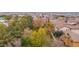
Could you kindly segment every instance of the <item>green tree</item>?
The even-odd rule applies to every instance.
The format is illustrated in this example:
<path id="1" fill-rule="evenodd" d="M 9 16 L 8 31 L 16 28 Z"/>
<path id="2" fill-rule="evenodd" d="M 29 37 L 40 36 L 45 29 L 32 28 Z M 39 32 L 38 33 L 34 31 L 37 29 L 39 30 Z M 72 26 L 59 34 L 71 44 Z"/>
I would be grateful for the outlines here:
<path id="1" fill-rule="evenodd" d="M 32 16 L 27 16 L 27 25 L 31 30 L 33 27 L 33 22 L 32 24 L 33 20 Z"/>
<path id="2" fill-rule="evenodd" d="M 21 39 L 21 46 L 26 46 L 24 47 L 29 46 L 30 46 L 30 38 L 28 37 L 23 36 Z"/>
<path id="3" fill-rule="evenodd" d="M 27 29 L 27 17 L 25 16 L 23 16 L 18 19 L 19 20 L 19 24 L 22 30 L 23 31 L 26 27 Z"/>
<path id="4" fill-rule="evenodd" d="M 17 38 L 21 36 L 21 27 L 19 23 L 18 16 L 15 17 L 9 21 L 9 25 L 8 29 L 10 32 L 12 36 L 17 37 Z"/>
<path id="5" fill-rule="evenodd" d="M 10 34 L 8 30 L 8 27 L 6 26 L 2 23 L 0 23 L 0 46 L 8 45 L 7 44 L 7 43 L 12 41 L 13 38 Z"/>
<path id="6" fill-rule="evenodd" d="M 5 20 L 9 20 L 13 17 L 10 15 L 2 15 L 2 16 Z"/>
<path id="7" fill-rule="evenodd" d="M 30 43 L 30 37 L 32 30 L 31 31 L 28 27 L 27 29 L 25 29 L 21 38 L 21 46 L 31 46 Z"/>
<path id="8" fill-rule="evenodd" d="M 13 36 L 17 37 L 21 37 L 21 34 L 24 30 L 25 29 L 29 27 L 30 29 L 32 25 L 32 20 L 31 16 L 15 16 L 14 18 L 9 21 L 9 30 Z"/>

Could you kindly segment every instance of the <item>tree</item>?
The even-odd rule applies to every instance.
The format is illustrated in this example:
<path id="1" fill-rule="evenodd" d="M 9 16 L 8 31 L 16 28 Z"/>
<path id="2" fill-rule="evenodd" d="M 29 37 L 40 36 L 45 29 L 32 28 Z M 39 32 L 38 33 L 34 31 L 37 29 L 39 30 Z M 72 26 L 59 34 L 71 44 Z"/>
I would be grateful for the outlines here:
<path id="1" fill-rule="evenodd" d="M 29 28 L 32 29 L 32 16 L 22 16 L 21 18 L 20 16 L 18 20 L 20 21 L 18 21 L 20 26 L 21 26 L 21 29 L 24 30 L 25 28 Z"/>
<path id="2" fill-rule="evenodd" d="M 7 43 L 12 41 L 13 37 L 11 36 L 9 31 L 8 30 L 7 26 L 6 26 L 2 23 L 0 23 L 0 46 L 4 46 L 8 44 Z"/>
<path id="3" fill-rule="evenodd" d="M 19 37 L 21 37 L 21 34 L 22 28 L 19 23 L 18 16 L 15 17 L 9 21 L 9 23 L 8 30 L 9 30 L 11 35 L 18 38 Z"/>
<path id="4" fill-rule="evenodd" d="M 12 35 L 14 35 L 16 37 L 21 37 L 21 32 L 23 32 L 25 28 L 29 27 L 28 26 L 27 22 L 27 18 L 28 17 L 24 16 L 19 17 L 21 16 L 15 16 L 14 18 L 10 20 L 9 25 L 9 30 L 11 31 Z"/>
<path id="5" fill-rule="evenodd" d="M 38 17 L 35 17 L 33 21 L 33 25 L 34 29 L 39 29 L 39 28 L 44 26 L 44 22 L 41 17 L 37 16 Z"/>
<path id="6" fill-rule="evenodd" d="M 13 36 L 17 37 L 21 37 L 21 33 L 27 28 L 32 28 L 32 17 L 30 16 L 15 16 L 14 18 L 9 21 L 9 30 Z"/>
<path id="7" fill-rule="evenodd" d="M 26 28 L 26 30 L 25 28 L 21 38 L 21 46 L 30 46 L 30 37 L 32 30 L 31 30 L 28 28 Z"/>
<path id="8" fill-rule="evenodd" d="M 50 35 L 48 35 L 46 30 L 44 29 L 46 28 L 41 28 L 41 27 L 37 30 L 32 31 L 32 33 L 28 33 L 31 35 L 26 35 L 22 36 L 21 42 L 22 44 L 22 46 L 28 46 L 37 47 L 48 46 L 50 43 L 52 39 L 51 40 Z"/>
<path id="9" fill-rule="evenodd" d="M 49 35 L 47 33 L 45 29 L 43 28 L 39 28 L 38 31 L 33 31 L 30 37 L 31 46 L 38 47 L 45 46 L 49 44 L 51 40 Z"/>
<path id="10" fill-rule="evenodd" d="M 48 19 L 47 18 L 45 25 L 44 26 L 47 30 L 49 32 L 54 32 L 55 28 L 53 23 Z"/>
<path id="11" fill-rule="evenodd" d="M 2 15 L 2 16 L 5 20 L 9 20 L 13 17 L 10 15 Z"/>
<path id="12" fill-rule="evenodd" d="M 33 22 L 32 24 L 33 20 L 32 16 L 27 16 L 27 25 L 31 30 L 33 27 Z"/>
<path id="13" fill-rule="evenodd" d="M 21 46 L 26 46 L 24 47 L 29 46 L 30 46 L 30 38 L 28 37 L 23 36 L 21 39 Z"/>
<path id="14" fill-rule="evenodd" d="M 23 17 L 18 17 L 18 23 L 17 21 L 18 27 L 18 28 L 20 31 L 24 31 L 24 30 L 27 26 L 27 20 L 25 16 L 21 16 Z"/>

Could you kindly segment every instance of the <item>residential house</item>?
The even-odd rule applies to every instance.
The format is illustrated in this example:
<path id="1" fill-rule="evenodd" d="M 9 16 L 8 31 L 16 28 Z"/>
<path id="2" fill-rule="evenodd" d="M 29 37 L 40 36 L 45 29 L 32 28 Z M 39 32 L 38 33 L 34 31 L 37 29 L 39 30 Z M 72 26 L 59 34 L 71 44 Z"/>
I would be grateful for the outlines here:
<path id="1" fill-rule="evenodd" d="M 69 31 L 66 31 L 64 37 L 63 35 L 62 39 L 65 44 L 65 45 L 73 47 L 79 47 L 79 30 L 73 30 Z"/>
<path id="2" fill-rule="evenodd" d="M 50 20 L 54 25 L 57 29 L 63 28 L 65 24 L 65 20 L 62 20 L 57 19 L 53 20 Z"/>

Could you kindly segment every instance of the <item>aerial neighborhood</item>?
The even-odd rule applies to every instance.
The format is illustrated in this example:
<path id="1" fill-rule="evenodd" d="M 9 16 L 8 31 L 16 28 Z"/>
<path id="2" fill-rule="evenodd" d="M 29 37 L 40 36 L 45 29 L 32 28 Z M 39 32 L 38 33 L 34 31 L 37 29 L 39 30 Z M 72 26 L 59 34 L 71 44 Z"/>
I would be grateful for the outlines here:
<path id="1" fill-rule="evenodd" d="M 43 12 L 45 13 L 41 12 L 3 12 L 1 13 L 0 14 L 0 47 L 79 47 L 79 14 L 75 15 L 71 15 L 73 14 L 77 14 L 75 13 L 74 12 L 69 15 L 69 11 L 68 13 L 60 12 L 62 13 L 58 12 Z"/>

